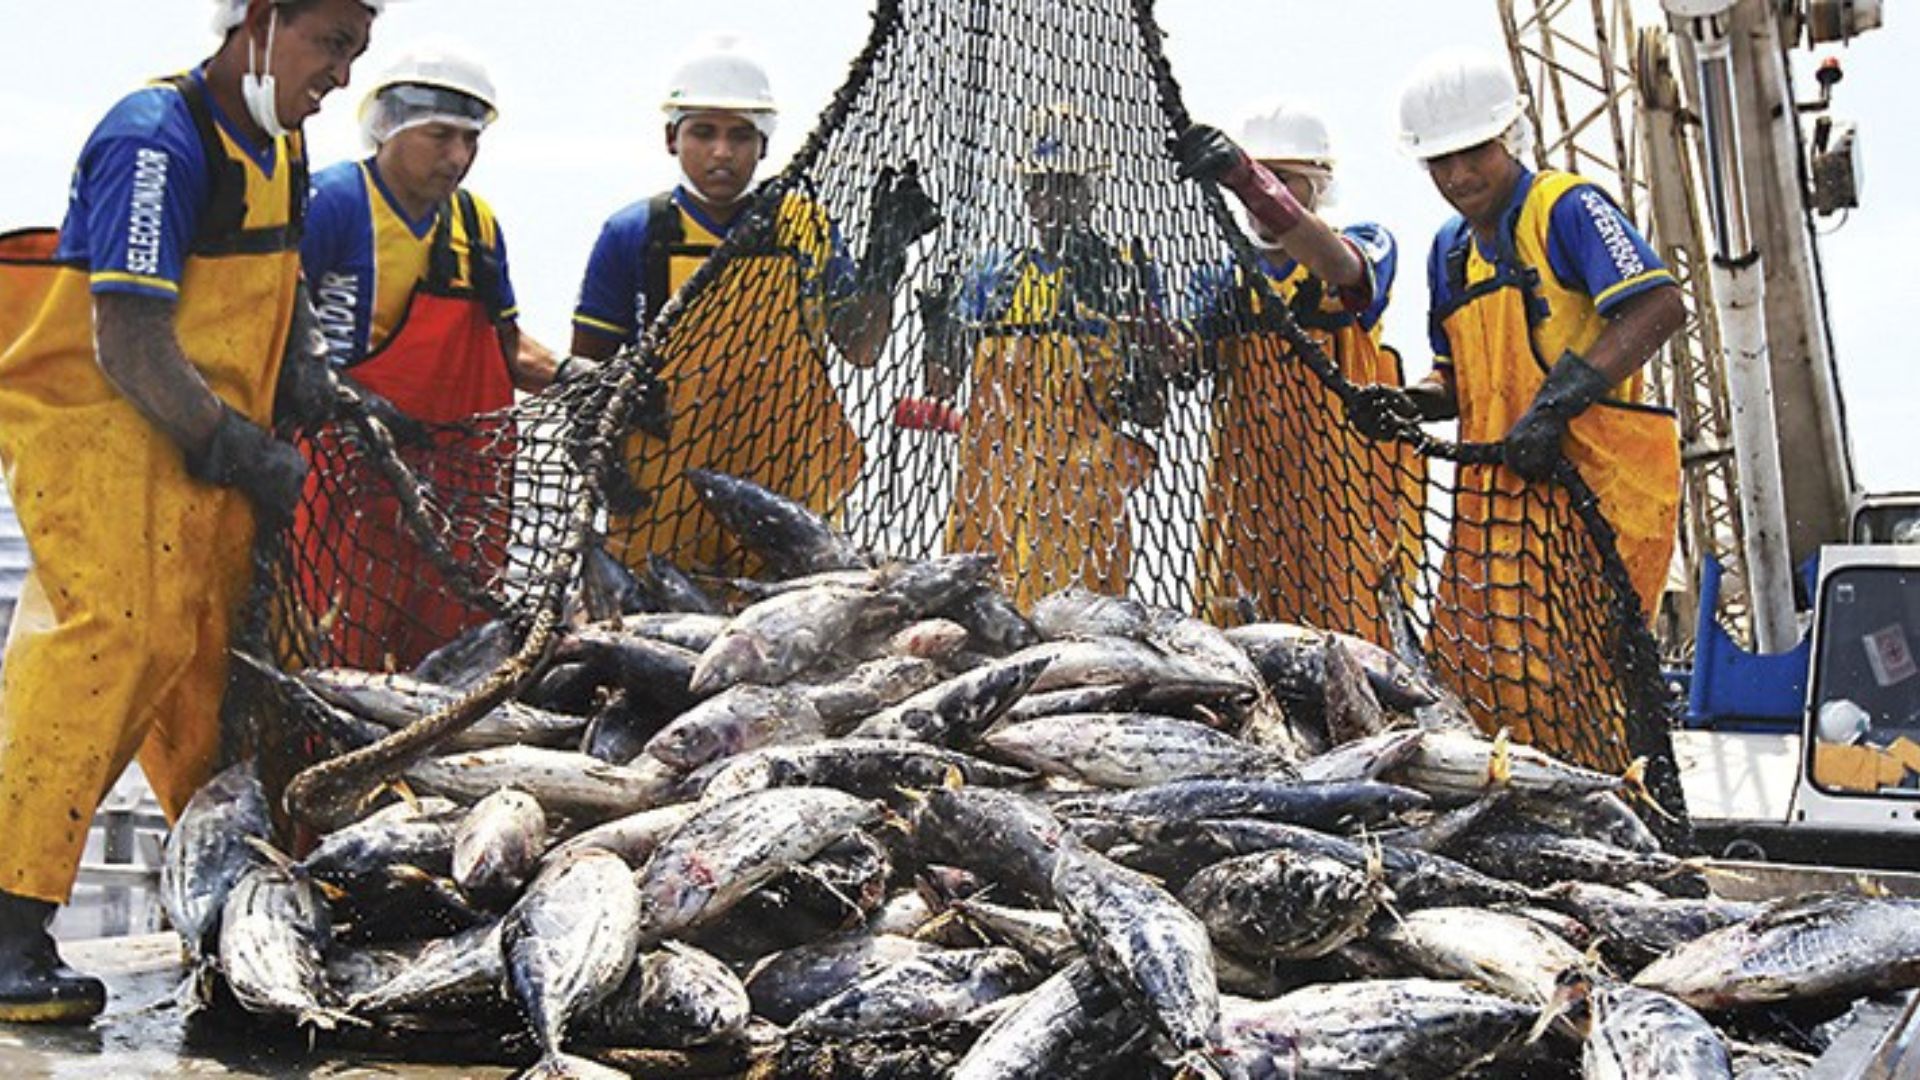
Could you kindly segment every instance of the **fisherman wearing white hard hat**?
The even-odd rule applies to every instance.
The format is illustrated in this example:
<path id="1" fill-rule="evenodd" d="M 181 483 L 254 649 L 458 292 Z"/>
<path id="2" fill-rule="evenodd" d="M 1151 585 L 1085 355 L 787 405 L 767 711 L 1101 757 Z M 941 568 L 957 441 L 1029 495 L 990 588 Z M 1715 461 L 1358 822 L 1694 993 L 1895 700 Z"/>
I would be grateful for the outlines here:
<path id="1" fill-rule="evenodd" d="M 1370 454 L 1361 436 L 1318 416 L 1340 417 L 1338 398 L 1295 365 L 1272 362 L 1293 352 L 1290 340 L 1258 323 L 1247 327 L 1215 316 L 1261 309 L 1262 293 L 1236 271 L 1204 291 L 1202 326 L 1211 326 L 1221 375 L 1215 395 L 1208 510 L 1202 521 L 1202 600 L 1223 606 L 1251 603 L 1261 617 L 1366 628 L 1380 624 L 1376 583 L 1398 547 L 1396 503 L 1414 487 L 1400 480 L 1418 466 L 1393 450 Z M 1300 100 L 1272 99 L 1249 108 L 1237 142 L 1210 125 L 1192 124 L 1175 142 L 1180 176 L 1219 183 L 1239 200 L 1271 294 L 1290 308 L 1298 326 L 1350 382 L 1401 384 L 1399 355 L 1381 345 L 1380 327 L 1397 271 L 1397 244 L 1385 227 L 1365 221 L 1335 230 L 1320 217 L 1330 199 L 1336 161 L 1327 125 L 1315 108 Z M 1336 478 L 1312 473 L 1319 462 L 1372 463 Z M 1277 499 L 1288 508 L 1282 514 L 1271 511 Z"/>
<path id="2" fill-rule="evenodd" d="M 6 340 L 0 340 L 0 454 L 35 562 L 9 634 L 0 711 L 0 804 L 9 834 L 0 849 L 0 1022 L 79 1022 L 104 1008 L 104 985 L 64 967 L 46 927 L 72 887 L 96 803 L 136 755 L 168 818 L 177 816 L 217 762 L 231 623 L 249 583 L 254 527 L 283 524 L 300 496 L 305 465 L 298 450 L 273 436 L 277 376 L 298 364 L 305 336 L 291 331 L 301 299 L 298 248 L 306 173 L 300 127 L 349 76 L 383 0 L 220 0 L 213 23 L 222 43 L 205 64 L 122 98 L 93 131 L 74 170 L 68 213 L 56 241 L 48 233 L 9 237 L 5 263 Z"/>
<path id="3" fill-rule="evenodd" d="M 405 53 L 374 81 L 360 107 L 361 128 L 373 156 L 317 172 L 301 256 L 337 375 L 385 398 L 410 420 L 475 429 L 505 422 L 487 417 L 513 406 L 516 390 L 538 391 L 554 381 L 556 358 L 520 330 L 503 229 L 486 202 L 462 186 L 478 155 L 482 136 L 498 115 L 496 88 L 483 65 L 457 49 L 424 46 Z M 342 662 L 374 670 L 390 661 L 407 667 L 484 615 L 458 601 L 399 522 L 400 515 L 367 504 L 388 498 L 385 484 L 369 476 L 366 484 L 340 478 L 354 506 L 318 505 L 302 519 L 298 542 L 310 563 L 302 582 L 316 611 L 336 607 L 350 615 L 332 623 L 331 642 Z M 507 491 L 511 452 L 443 433 L 441 445 L 409 447 L 410 464 L 432 481 L 442 467 L 459 473 L 460 487 Z M 485 539 L 459 556 L 484 574 L 505 552 L 504 537 Z M 377 600 L 354 598 L 373 581 L 384 583 Z"/>
<path id="4" fill-rule="evenodd" d="M 666 414 L 651 435 L 636 434 L 626 450 L 633 489 L 648 508 L 636 517 L 616 510 L 609 534 L 609 548 L 638 568 L 653 554 L 693 568 L 737 567 L 737 554 L 682 475 L 684 468 L 727 462 L 728 470 L 826 513 L 837 512 L 861 466 L 863 445 L 843 414 L 823 362 L 831 350 L 855 366 L 872 365 L 892 328 L 892 295 L 905 271 L 908 247 L 938 226 L 942 218 L 911 162 L 882 169 L 870 193 L 862 254 L 852 258 L 822 206 L 794 191 L 758 212 L 765 227 L 735 253 L 736 262 L 698 299 L 705 333 L 669 338 L 652 361 L 667 389 Z M 673 297 L 742 224 L 755 200 L 753 180 L 777 125 L 778 105 L 765 70 L 738 42 L 724 38 L 674 71 L 663 102 L 665 149 L 679 161 L 681 180 L 674 188 L 625 207 L 609 218 L 590 255 L 576 309 L 571 352 L 576 359 L 604 360 L 635 344 Z"/>
<path id="5" fill-rule="evenodd" d="M 1549 489 L 1528 488 L 1572 468 L 1597 500 L 1645 619 L 1656 616 L 1675 541 L 1681 483 L 1677 426 L 1671 413 L 1641 404 L 1640 369 L 1687 320 L 1680 289 L 1645 239 L 1602 189 L 1572 173 L 1527 168 L 1534 132 L 1512 70 L 1503 57 L 1473 52 L 1441 54 L 1420 67 L 1401 91 L 1400 146 L 1423 166 L 1440 194 L 1457 213 L 1436 235 L 1427 266 L 1433 373 L 1417 387 L 1369 387 L 1351 402 L 1354 424 L 1377 435 L 1400 434 L 1416 423 L 1458 416 L 1460 442 L 1502 444 L 1502 463 L 1463 465 L 1456 478 L 1455 519 L 1433 639 L 1441 644 L 1440 666 L 1470 684 L 1458 688 L 1490 724 L 1511 692 L 1556 657 L 1614 648 L 1601 629 L 1585 645 L 1556 627 L 1550 636 L 1534 611 L 1543 571 L 1563 548 L 1518 499 L 1560 497 Z M 1619 733 L 1585 732 L 1560 735 L 1560 746 L 1617 744 Z"/>

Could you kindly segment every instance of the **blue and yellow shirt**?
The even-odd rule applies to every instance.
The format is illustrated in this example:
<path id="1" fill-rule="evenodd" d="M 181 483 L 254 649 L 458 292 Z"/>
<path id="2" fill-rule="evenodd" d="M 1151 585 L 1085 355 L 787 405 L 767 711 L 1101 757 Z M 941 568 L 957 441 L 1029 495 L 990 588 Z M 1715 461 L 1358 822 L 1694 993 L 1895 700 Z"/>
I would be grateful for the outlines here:
<path id="1" fill-rule="evenodd" d="M 125 293 L 177 300 L 186 259 L 212 192 L 212 178 L 207 174 L 206 152 L 185 99 L 170 86 L 150 86 L 130 94 L 115 105 L 88 138 L 72 177 L 69 204 L 54 259 L 89 272 L 92 293 Z M 208 94 L 215 124 L 271 178 L 277 168 L 292 168 L 291 162 L 279 159 L 271 142 L 263 148 L 241 135 Z M 189 76 L 204 88 L 204 70 L 196 68 Z"/>
<path id="2" fill-rule="evenodd" d="M 1601 317 L 1609 317 L 1628 299 L 1675 280 L 1650 246 L 1607 195 L 1592 183 L 1578 182 L 1559 195 L 1546 216 L 1545 266 L 1522 266 L 1543 279 L 1534 288 L 1536 302 L 1553 293 L 1571 293 L 1590 298 Z M 1431 313 L 1441 314 L 1453 311 L 1460 301 L 1447 263 L 1472 243 L 1472 266 L 1484 268 L 1500 263 L 1501 256 L 1480 243 L 1463 217 L 1455 217 L 1439 230 L 1427 263 Z M 1535 183 L 1535 174 L 1524 170 L 1501 217 L 1509 246 Z M 1431 319 L 1430 339 L 1438 367 L 1451 367 L 1451 348 L 1440 318 Z M 1533 313 L 1537 333 L 1539 323 L 1564 314 L 1543 310 Z"/>
<path id="3" fill-rule="evenodd" d="M 436 229 L 450 207 L 442 205 L 418 220 L 409 218 L 392 195 L 373 160 L 337 164 L 315 174 L 301 259 L 335 364 L 354 365 L 385 344 L 402 322 L 415 287 L 426 277 Z M 475 197 L 481 246 L 493 252 L 499 266 L 499 319 L 515 320 L 518 310 L 508 269 L 505 238 L 489 207 Z M 469 284 L 471 243 L 458 213 L 450 221 L 453 256 L 458 267 L 455 287 Z"/>
<path id="4" fill-rule="evenodd" d="M 652 199 L 637 201 L 614 214 L 604 226 L 590 255 L 574 316 L 574 325 L 618 340 L 622 346 L 634 344 L 640 331 L 650 320 L 645 262 L 651 230 L 660 225 L 652 220 Z M 827 225 L 824 245 L 814 225 L 825 218 L 810 201 L 790 194 L 779 219 L 779 242 L 804 259 L 824 258 L 824 266 L 803 267 L 806 295 L 819 295 L 839 300 L 852 293 L 855 268 L 835 227 Z M 669 289 L 677 289 L 698 262 L 720 246 L 741 217 L 723 225 L 710 218 L 680 186 L 671 191 L 668 204 L 678 213 L 680 234 L 670 249 L 675 263 Z"/>
<path id="5" fill-rule="evenodd" d="M 1365 279 L 1355 287 L 1340 290 L 1322 303 L 1323 310 L 1334 310 L 1353 322 L 1369 334 L 1378 327 L 1388 305 L 1397 274 L 1398 245 L 1390 231 L 1378 224 L 1361 222 L 1336 230 L 1360 256 L 1366 272 Z M 1216 268 L 1208 268 L 1197 274 L 1189 295 L 1197 320 L 1232 310 L 1228 297 L 1240 277 L 1236 266 L 1229 264 Z M 1294 279 L 1302 276 L 1300 264 L 1280 251 L 1260 251 L 1261 270 L 1282 299 L 1291 299 Z"/>

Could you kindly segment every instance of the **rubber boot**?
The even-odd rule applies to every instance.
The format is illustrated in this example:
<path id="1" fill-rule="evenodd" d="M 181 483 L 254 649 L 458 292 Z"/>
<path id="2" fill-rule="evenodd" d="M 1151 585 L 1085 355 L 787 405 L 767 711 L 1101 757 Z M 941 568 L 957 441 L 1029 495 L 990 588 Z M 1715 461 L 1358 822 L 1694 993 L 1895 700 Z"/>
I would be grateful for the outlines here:
<path id="1" fill-rule="evenodd" d="M 54 904 L 0 892 L 0 1022 L 35 1023 L 78 1023 L 88 1021 L 104 1010 L 106 988 L 100 980 L 77 973 L 63 965 L 48 927 L 57 908 Z"/>

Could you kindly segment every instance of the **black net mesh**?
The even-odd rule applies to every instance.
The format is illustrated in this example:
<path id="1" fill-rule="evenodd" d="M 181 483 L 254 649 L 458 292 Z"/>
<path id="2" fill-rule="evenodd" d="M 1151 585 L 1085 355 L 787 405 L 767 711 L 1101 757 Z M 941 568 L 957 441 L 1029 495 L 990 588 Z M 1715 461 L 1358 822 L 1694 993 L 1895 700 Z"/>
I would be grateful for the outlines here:
<path id="1" fill-rule="evenodd" d="M 1347 425 L 1342 403 L 1356 384 L 1399 381 L 1399 358 L 1366 338 L 1324 328 L 1325 297 L 1278 294 L 1215 189 L 1177 178 L 1168 140 L 1188 122 L 1145 0 L 881 0 L 871 40 L 808 143 L 653 322 L 638 351 L 583 385 L 438 433 L 435 446 L 368 455 L 351 432 L 309 435 L 318 478 L 278 564 L 271 630 L 287 662 L 403 669 L 463 627 L 495 614 L 554 613 L 591 542 L 643 573 L 658 556 L 693 574 L 747 575 L 762 571 L 702 506 L 681 472 L 692 465 L 745 477 L 813 507 L 870 550 L 903 557 L 968 549 L 996 552 L 1009 593 L 1022 604 L 1073 583 L 1201 612 L 1216 621 L 1283 620 L 1349 631 L 1388 645 L 1416 634 L 1432 666 L 1480 720 L 1591 766 L 1619 771 L 1635 756 L 1652 756 L 1664 800 L 1678 806 L 1652 638 L 1605 521 L 1570 465 L 1555 483 L 1523 487 L 1498 473 L 1496 447 L 1446 445 L 1416 430 L 1376 443 Z M 911 198 L 914 175 L 939 221 Z M 1456 508 L 1487 524 L 1452 528 Z"/>

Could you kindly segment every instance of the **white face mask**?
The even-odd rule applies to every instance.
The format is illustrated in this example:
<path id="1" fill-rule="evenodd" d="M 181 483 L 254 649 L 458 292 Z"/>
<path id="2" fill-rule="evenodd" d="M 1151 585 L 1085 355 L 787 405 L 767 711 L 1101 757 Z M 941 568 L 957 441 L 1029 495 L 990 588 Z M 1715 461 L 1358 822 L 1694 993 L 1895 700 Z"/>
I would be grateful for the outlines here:
<path id="1" fill-rule="evenodd" d="M 754 187 L 751 183 L 737 196 L 729 200 L 723 201 L 716 197 L 710 195 L 692 180 L 682 164 L 680 173 L 682 186 L 689 192 L 697 195 L 703 200 L 720 207 L 730 207 L 747 201 L 754 195 Z"/>
<path id="2" fill-rule="evenodd" d="M 275 76 L 268 70 L 256 72 L 256 58 L 253 41 L 248 37 L 248 71 L 243 78 L 241 88 L 243 100 L 251 118 L 271 139 L 287 135 L 288 131 L 280 121 L 277 105 L 277 85 Z M 257 61 L 258 68 L 270 69 L 272 49 L 277 26 L 277 5 L 271 9 L 266 46 Z"/>

